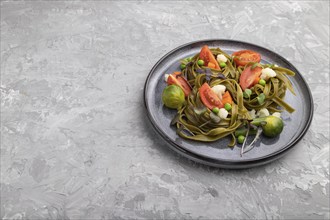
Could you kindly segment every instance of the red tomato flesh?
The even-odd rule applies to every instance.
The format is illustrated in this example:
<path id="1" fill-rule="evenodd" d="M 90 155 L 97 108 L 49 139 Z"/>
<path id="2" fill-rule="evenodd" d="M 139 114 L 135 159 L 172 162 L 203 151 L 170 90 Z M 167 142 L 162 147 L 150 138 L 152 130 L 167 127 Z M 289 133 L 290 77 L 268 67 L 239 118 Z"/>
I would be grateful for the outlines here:
<path id="1" fill-rule="evenodd" d="M 217 61 L 211 51 L 206 44 L 205 46 L 203 46 L 200 52 L 199 58 L 204 61 L 204 65 L 209 67 L 211 68 L 218 69 L 219 71 L 220 67 Z M 210 65 L 208 64 L 211 63 Z"/>
<path id="2" fill-rule="evenodd" d="M 199 88 L 199 92 L 201 100 L 205 106 L 211 110 L 216 107 L 221 108 L 224 106 L 220 99 L 219 98 L 212 90 L 210 86 L 206 83 L 205 83 Z"/>
<path id="3" fill-rule="evenodd" d="M 243 50 L 232 53 L 234 54 L 231 55 L 234 56 L 234 59 L 233 59 L 237 66 L 244 66 L 249 63 L 252 62 L 260 62 L 261 58 L 260 54 L 254 51 L 250 50 Z"/>
<path id="4" fill-rule="evenodd" d="M 167 80 L 167 84 L 170 85 L 174 84 L 175 85 L 179 86 L 183 91 L 186 97 L 190 94 L 191 90 L 191 86 L 190 88 L 189 84 L 185 78 L 181 76 L 179 76 L 178 72 L 173 72 L 175 73 L 170 74 Z"/>
<path id="5" fill-rule="evenodd" d="M 240 85 L 243 91 L 248 88 L 250 88 L 259 82 L 262 69 L 261 67 L 257 66 L 256 67 L 252 69 L 252 67 L 251 66 L 247 66 L 243 71 L 241 74 L 239 81 L 239 85 Z"/>

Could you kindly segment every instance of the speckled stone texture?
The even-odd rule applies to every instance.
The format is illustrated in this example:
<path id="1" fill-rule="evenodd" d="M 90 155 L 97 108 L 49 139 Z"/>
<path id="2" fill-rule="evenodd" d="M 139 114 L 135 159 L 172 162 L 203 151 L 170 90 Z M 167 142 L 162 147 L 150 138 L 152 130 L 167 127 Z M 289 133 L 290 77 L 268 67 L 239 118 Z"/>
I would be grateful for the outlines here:
<path id="1" fill-rule="evenodd" d="M 1 218 L 8 219 L 240 219 L 329 219 L 329 1 L 240 1 L 206 2 L 170 1 L 125 2 L 113 1 L 25 1 L 13 2 L 1 1 Z M 279 53 L 299 69 L 311 88 L 315 104 L 315 115 L 310 129 L 305 136 L 288 155 L 277 161 L 264 166 L 245 170 L 225 170 L 208 167 L 188 160 L 171 151 L 149 126 L 143 103 L 143 86 L 150 69 L 164 54 L 184 43 L 209 38 L 234 39 L 255 43 Z"/>

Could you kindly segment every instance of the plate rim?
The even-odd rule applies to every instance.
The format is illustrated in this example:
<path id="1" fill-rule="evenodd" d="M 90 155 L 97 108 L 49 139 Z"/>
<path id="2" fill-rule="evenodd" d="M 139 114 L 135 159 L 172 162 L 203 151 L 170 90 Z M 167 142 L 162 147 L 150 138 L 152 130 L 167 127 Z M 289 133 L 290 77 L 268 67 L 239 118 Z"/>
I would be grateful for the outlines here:
<path id="1" fill-rule="evenodd" d="M 286 145 L 281 149 L 270 154 L 260 157 L 256 159 L 249 159 L 242 161 L 227 160 L 221 159 L 217 160 L 212 158 L 214 161 L 218 161 L 220 166 L 218 167 L 223 167 L 221 163 L 232 164 L 229 166 L 247 163 L 255 163 L 275 157 L 279 158 L 279 155 L 287 151 L 297 144 L 304 136 L 308 130 L 310 126 L 313 119 L 314 111 L 314 103 L 312 94 L 310 89 L 306 81 L 302 75 L 294 65 L 282 56 L 275 52 L 269 49 L 259 45 L 252 43 L 238 40 L 230 39 L 220 39 L 214 38 L 212 39 L 206 39 L 194 41 L 189 42 L 176 47 L 168 52 L 159 59 L 153 66 L 149 72 L 145 81 L 143 93 L 144 97 L 144 105 L 147 112 L 147 116 L 152 126 L 157 132 L 165 141 L 167 144 L 171 145 L 171 149 L 192 160 L 202 163 L 202 161 L 198 161 L 185 154 L 184 152 L 188 152 L 197 156 L 205 159 L 210 160 L 211 158 L 205 157 L 185 149 L 167 137 L 156 124 L 157 124 L 152 117 L 150 111 L 148 104 L 147 96 L 147 92 L 149 83 L 154 71 L 163 60 L 173 53 L 187 46 L 199 43 L 204 43 L 207 45 L 211 42 L 227 42 L 239 44 L 243 44 L 253 46 L 269 52 L 275 55 L 288 65 L 294 68 L 297 73 L 301 78 L 307 90 L 310 108 L 308 109 L 310 113 L 304 127 L 297 137 L 293 141 Z M 212 166 L 216 166 L 216 164 L 205 161 L 204 160 L 204 164 Z M 227 164 L 223 168 L 230 168 Z M 261 165 L 267 163 L 267 162 L 260 164 Z M 270 162 L 274 160 L 270 160 Z M 172 149 L 177 148 L 179 149 Z"/>

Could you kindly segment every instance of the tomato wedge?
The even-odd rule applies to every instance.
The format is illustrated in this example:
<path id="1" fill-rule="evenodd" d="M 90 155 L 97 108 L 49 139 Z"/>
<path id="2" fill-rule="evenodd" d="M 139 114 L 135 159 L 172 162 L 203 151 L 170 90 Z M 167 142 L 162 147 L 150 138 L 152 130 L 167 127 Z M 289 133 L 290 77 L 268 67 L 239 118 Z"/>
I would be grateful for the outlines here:
<path id="1" fill-rule="evenodd" d="M 233 53 L 232 56 L 234 56 L 234 59 L 233 59 L 237 66 L 244 66 L 249 63 L 252 62 L 260 62 L 261 58 L 261 55 L 258 53 L 254 51 L 250 50 L 242 50 Z"/>
<path id="2" fill-rule="evenodd" d="M 233 104 L 233 100 L 229 92 L 227 91 L 223 94 L 222 99 L 223 100 L 221 100 L 223 104 L 230 103 L 228 104 Z"/>
<path id="3" fill-rule="evenodd" d="M 211 110 L 216 107 L 221 108 L 224 106 L 223 104 L 215 92 L 213 92 L 210 86 L 206 83 L 205 83 L 199 88 L 199 92 L 201 100 L 205 106 Z"/>
<path id="4" fill-rule="evenodd" d="M 262 69 L 261 67 L 257 66 L 252 69 L 252 67 L 251 66 L 247 66 L 243 71 L 241 74 L 239 81 L 239 85 L 240 85 L 243 91 L 247 88 L 249 88 L 253 86 L 259 82 Z"/>
<path id="5" fill-rule="evenodd" d="M 185 78 L 179 75 L 182 73 L 178 72 L 173 72 L 175 73 L 170 74 L 167 80 L 167 84 L 170 85 L 174 84 L 175 85 L 180 86 L 183 91 L 186 97 L 190 94 L 191 90 L 191 88 L 189 84 Z"/>
<path id="6" fill-rule="evenodd" d="M 217 61 L 211 51 L 206 44 L 205 46 L 203 46 L 200 52 L 199 58 L 204 61 L 204 65 L 209 67 L 212 68 L 216 69 L 220 69 L 220 67 Z M 210 66 L 209 64 L 210 62 Z"/>

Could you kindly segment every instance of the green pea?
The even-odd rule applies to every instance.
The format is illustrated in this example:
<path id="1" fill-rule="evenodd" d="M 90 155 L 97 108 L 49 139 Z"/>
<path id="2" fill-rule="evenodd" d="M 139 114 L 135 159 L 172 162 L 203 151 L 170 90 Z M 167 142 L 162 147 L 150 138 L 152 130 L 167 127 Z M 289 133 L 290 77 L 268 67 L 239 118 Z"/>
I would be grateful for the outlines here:
<path id="1" fill-rule="evenodd" d="M 224 108 L 228 111 L 229 111 L 233 108 L 232 107 L 230 103 L 226 103 L 224 106 Z"/>
<path id="2" fill-rule="evenodd" d="M 186 65 L 185 64 L 181 64 L 180 67 L 182 69 L 186 68 Z"/>
<path id="3" fill-rule="evenodd" d="M 189 62 L 192 61 L 192 57 L 188 57 L 187 59 Z"/>
<path id="4" fill-rule="evenodd" d="M 224 62 L 220 62 L 220 67 L 223 67 L 221 68 L 226 67 L 226 63 Z"/>
<path id="5" fill-rule="evenodd" d="M 265 86 L 266 85 L 266 81 L 264 79 L 260 79 L 259 82 L 260 85 Z"/>
<path id="6" fill-rule="evenodd" d="M 237 139 L 237 140 L 239 144 L 243 144 L 244 140 L 245 140 L 245 136 L 241 135 L 239 135 Z"/>
<path id="7" fill-rule="evenodd" d="M 199 66 L 203 66 L 204 65 L 204 61 L 202 60 L 198 60 L 197 62 Z"/>
<path id="8" fill-rule="evenodd" d="M 245 89 L 243 93 L 244 98 L 249 98 L 251 96 L 252 92 L 253 91 L 249 89 Z"/>
<path id="9" fill-rule="evenodd" d="M 213 113 L 218 114 L 219 112 L 219 108 L 218 107 L 214 107 L 212 110 Z"/>

